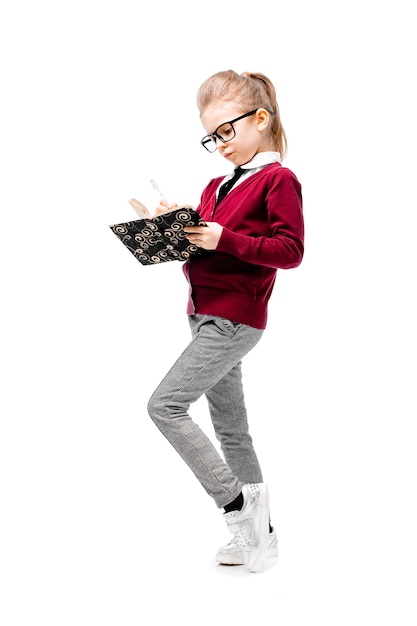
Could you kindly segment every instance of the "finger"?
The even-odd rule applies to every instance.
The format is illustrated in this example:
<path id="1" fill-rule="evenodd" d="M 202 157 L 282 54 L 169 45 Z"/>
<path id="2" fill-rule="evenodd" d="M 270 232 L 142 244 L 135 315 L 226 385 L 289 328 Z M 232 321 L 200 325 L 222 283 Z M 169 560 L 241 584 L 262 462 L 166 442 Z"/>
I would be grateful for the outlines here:
<path id="1" fill-rule="evenodd" d="M 194 234 L 198 235 L 202 234 L 202 229 L 206 227 L 196 226 L 186 226 L 185 228 L 184 226 L 184 231 L 189 234 Z"/>
<path id="2" fill-rule="evenodd" d="M 166 213 L 178 207 L 177 203 L 168 203 L 166 200 L 162 199 L 157 207 L 156 206 L 155 214 L 159 214 Z"/>

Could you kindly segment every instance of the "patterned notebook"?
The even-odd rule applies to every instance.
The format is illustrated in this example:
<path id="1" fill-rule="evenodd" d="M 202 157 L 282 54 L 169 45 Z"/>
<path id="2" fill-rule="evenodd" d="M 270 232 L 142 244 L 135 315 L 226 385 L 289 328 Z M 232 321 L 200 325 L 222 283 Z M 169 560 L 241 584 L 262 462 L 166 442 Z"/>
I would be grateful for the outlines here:
<path id="1" fill-rule="evenodd" d="M 189 242 L 186 238 L 183 228 L 187 226 L 197 225 L 202 226 L 206 225 L 194 208 L 186 204 L 176 209 L 153 217 L 126 222 L 109 226 L 113 232 L 142 265 L 152 265 L 174 260 L 185 261 L 191 256 L 201 253 L 201 249 Z"/>

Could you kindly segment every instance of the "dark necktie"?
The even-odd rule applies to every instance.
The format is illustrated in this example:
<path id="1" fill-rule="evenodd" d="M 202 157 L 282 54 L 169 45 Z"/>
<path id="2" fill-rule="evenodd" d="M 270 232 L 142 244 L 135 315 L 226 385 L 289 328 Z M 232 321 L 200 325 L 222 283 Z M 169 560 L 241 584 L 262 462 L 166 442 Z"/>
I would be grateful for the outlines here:
<path id="1" fill-rule="evenodd" d="M 216 207 L 230 190 L 245 171 L 242 167 L 238 166 L 235 170 L 232 178 L 220 186 L 216 203 Z"/>

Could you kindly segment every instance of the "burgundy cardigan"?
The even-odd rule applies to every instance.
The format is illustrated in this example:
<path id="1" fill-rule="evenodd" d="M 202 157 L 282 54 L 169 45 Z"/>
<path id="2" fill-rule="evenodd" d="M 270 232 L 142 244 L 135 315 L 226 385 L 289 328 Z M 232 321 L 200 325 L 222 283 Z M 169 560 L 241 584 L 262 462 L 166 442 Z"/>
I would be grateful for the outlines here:
<path id="1" fill-rule="evenodd" d="M 187 314 L 208 314 L 222 317 L 260 329 L 266 328 L 268 303 L 275 281 L 277 269 L 295 268 L 302 262 L 304 248 L 304 224 L 303 220 L 301 186 L 295 175 L 279 163 L 272 163 L 245 179 L 228 193 L 215 209 L 216 190 L 224 177 L 212 179 L 204 190 L 197 210 L 204 220 L 217 222 L 224 227 L 216 250 L 203 252 L 201 256 L 193 257 L 182 266 L 190 286 Z"/>

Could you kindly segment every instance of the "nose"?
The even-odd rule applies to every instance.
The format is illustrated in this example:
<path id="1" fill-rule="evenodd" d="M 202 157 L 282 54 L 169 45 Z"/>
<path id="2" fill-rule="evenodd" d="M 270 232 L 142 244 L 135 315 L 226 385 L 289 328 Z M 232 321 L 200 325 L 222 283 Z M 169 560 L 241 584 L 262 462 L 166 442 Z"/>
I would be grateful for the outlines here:
<path id="1" fill-rule="evenodd" d="M 221 140 L 219 137 L 215 136 L 216 146 L 218 150 L 223 151 L 226 147 L 227 143 Z"/>

